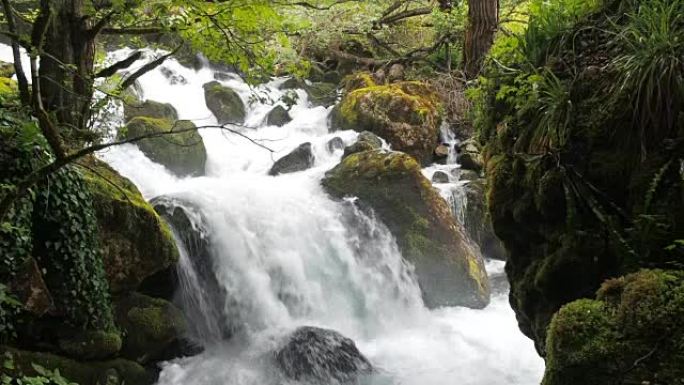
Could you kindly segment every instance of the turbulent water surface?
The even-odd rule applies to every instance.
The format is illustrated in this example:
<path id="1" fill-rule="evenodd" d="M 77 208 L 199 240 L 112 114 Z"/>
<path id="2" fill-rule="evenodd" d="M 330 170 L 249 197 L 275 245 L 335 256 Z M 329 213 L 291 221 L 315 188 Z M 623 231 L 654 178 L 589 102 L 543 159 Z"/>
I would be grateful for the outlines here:
<path id="1" fill-rule="evenodd" d="M 329 152 L 325 143 L 337 135 L 350 145 L 358 134 L 348 131 L 329 133 L 328 122 L 329 109 L 309 106 L 305 92 L 298 90 L 299 100 L 290 112 L 294 120 L 282 127 L 266 127 L 264 118 L 283 93 L 277 89 L 282 79 L 251 89 L 238 77 L 231 76 L 220 81 L 238 91 L 249 108 L 245 125 L 232 128 L 274 151 L 272 152 L 238 135 L 215 128 L 201 129 L 208 155 L 205 177 L 179 179 L 144 156 L 135 145 L 124 145 L 101 152 L 99 156 L 138 185 L 146 198 L 166 196 L 189 209 L 195 223 L 208 240 L 213 269 L 219 284 L 230 298 L 218 309 L 225 317 L 218 319 L 215 313 L 194 310 L 188 314 L 194 327 L 193 337 L 206 347 L 201 355 L 164 363 L 159 385 L 272 385 L 288 383 L 273 369 L 273 350 L 296 326 L 309 325 L 335 329 L 353 340 L 379 371 L 365 382 L 370 384 L 423 385 L 458 384 L 462 385 L 539 384 L 544 362 L 537 356 L 532 343 L 519 332 L 504 290 L 498 290 L 485 310 L 459 308 L 424 309 L 419 290 L 387 229 L 379 222 L 356 209 L 353 201 L 334 201 L 325 194 L 319 183 L 325 172 L 338 163 L 343 151 Z M 174 104 L 180 118 L 192 120 L 199 126 L 215 125 L 216 121 L 205 105 L 202 84 L 214 80 L 216 70 L 207 67 L 195 72 L 171 60 L 140 79 L 143 98 Z M 306 171 L 274 177 L 266 175 L 274 161 L 304 142 L 311 142 L 316 158 L 314 167 Z M 185 271 L 185 298 L 201 297 L 196 275 Z M 491 276 L 503 276 L 503 263 L 492 261 L 486 264 Z M 227 326 L 234 334 L 230 340 L 223 340 L 218 329 Z M 458 187 L 453 184 L 439 186 L 448 198 Z M 191 271 L 188 252 L 183 250 L 181 266 Z M 249 103 L 255 94 L 267 100 Z M 232 325 L 216 325 L 224 319 L 229 319 Z"/>

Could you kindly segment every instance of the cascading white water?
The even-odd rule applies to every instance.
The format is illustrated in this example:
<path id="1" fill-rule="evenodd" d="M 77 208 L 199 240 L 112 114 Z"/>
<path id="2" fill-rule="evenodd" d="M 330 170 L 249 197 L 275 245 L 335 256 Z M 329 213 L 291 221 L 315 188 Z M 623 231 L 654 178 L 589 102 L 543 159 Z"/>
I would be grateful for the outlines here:
<path id="1" fill-rule="evenodd" d="M 298 90 L 299 100 L 290 112 L 294 120 L 282 127 L 264 126 L 264 118 L 273 105 L 257 101 L 249 105 L 245 126 L 234 129 L 276 151 L 272 153 L 239 136 L 212 128 L 200 130 L 208 153 L 206 176 L 180 179 L 144 156 L 134 144 L 114 147 L 97 155 L 138 185 L 146 199 L 163 196 L 190 203 L 210 242 L 213 264 L 219 283 L 232 299 L 223 309 L 237 325 L 237 333 L 229 340 L 220 340 L 214 332 L 196 336 L 207 348 L 201 355 L 164 363 L 159 385 L 273 385 L 286 383 L 272 368 L 270 353 L 282 336 L 300 325 L 312 325 L 334 329 L 353 339 L 359 348 L 380 371 L 370 380 L 372 384 L 433 385 L 539 384 L 544 365 L 529 340 L 520 333 L 506 295 L 496 293 L 487 309 L 445 308 L 430 311 L 422 305 L 419 290 L 390 233 L 380 222 L 358 210 L 352 201 L 336 201 L 327 196 L 319 184 L 324 172 L 338 163 L 343 151 L 329 152 L 325 143 L 337 136 L 350 145 L 358 135 L 350 131 L 329 133 L 328 120 L 330 109 L 309 106 L 306 93 Z M 182 119 L 193 120 L 199 127 L 217 123 L 205 104 L 202 84 L 214 80 L 216 71 L 206 67 L 194 72 L 169 59 L 164 65 L 140 78 L 144 98 L 173 104 Z M 304 142 L 311 142 L 316 158 L 313 169 L 274 177 L 266 175 L 273 162 Z M 246 103 L 254 93 L 275 101 L 283 94 L 277 88 L 283 78 L 252 89 L 234 75 L 220 82 L 238 91 Z M 503 273 L 503 262 L 487 262 L 489 273 L 500 277 Z M 128 52 L 120 51 L 112 55 L 120 57 Z M 193 319 L 207 314 L 188 314 Z"/>

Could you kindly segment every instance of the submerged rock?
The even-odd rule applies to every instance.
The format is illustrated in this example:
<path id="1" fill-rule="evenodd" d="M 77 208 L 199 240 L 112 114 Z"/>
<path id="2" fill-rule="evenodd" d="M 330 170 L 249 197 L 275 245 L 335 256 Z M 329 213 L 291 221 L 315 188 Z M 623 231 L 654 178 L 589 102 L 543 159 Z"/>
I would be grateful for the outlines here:
<path id="1" fill-rule="evenodd" d="M 478 248 L 470 242 L 461 225 L 454 219 L 449 206 L 423 175 L 419 163 L 412 157 L 404 153 L 375 150 L 353 154 L 344 159 L 340 164 L 327 173 L 322 183 L 328 192 L 335 197 L 353 196 L 358 197 L 361 205 L 374 210 L 396 238 L 404 258 L 415 266 L 415 271 L 426 305 L 432 307 L 461 305 L 480 309 L 489 303 L 490 290 L 483 260 Z"/>
<path id="2" fill-rule="evenodd" d="M 284 346 L 276 352 L 276 363 L 285 376 L 296 381 L 302 381 L 314 383 L 353 383 L 360 376 L 371 373 L 373 369 L 371 364 L 361 353 L 351 339 L 345 337 L 336 331 L 313 327 L 300 327 L 291 334 Z"/>
<path id="3" fill-rule="evenodd" d="M 190 121 L 177 121 L 173 124 L 170 120 L 146 117 L 134 117 L 126 126 L 122 136 L 126 138 L 132 138 L 151 133 L 159 133 L 188 130 L 177 134 L 168 134 L 160 137 L 144 139 L 137 142 L 139 148 L 150 159 L 163 165 L 178 176 L 199 176 L 204 174 L 207 155 L 203 140 L 196 130 L 191 130 L 196 126 Z"/>
<path id="4" fill-rule="evenodd" d="M 219 125 L 228 124 L 243 124 L 246 116 L 246 109 L 244 104 L 238 93 L 232 89 L 227 87 L 216 81 L 212 81 L 203 85 L 205 96 L 205 102 L 208 108 L 215 116 Z"/>
<path id="5" fill-rule="evenodd" d="M 344 150 L 343 158 L 355 153 L 367 151 L 377 150 L 382 147 L 382 140 L 376 135 L 368 131 L 364 131 L 359 134 L 356 141 L 351 145 L 346 147 Z"/>
<path id="6" fill-rule="evenodd" d="M 276 161 L 275 163 L 269 172 L 269 175 L 275 176 L 280 174 L 291 173 L 305 170 L 313 166 L 315 160 L 313 155 L 311 143 L 307 142 L 302 144 L 288 154 Z"/>
<path id="7" fill-rule="evenodd" d="M 226 288 L 219 283 L 214 267 L 211 251 L 211 244 L 201 220 L 193 220 L 194 206 L 187 202 L 172 198 L 163 196 L 153 199 L 154 207 L 160 214 L 172 227 L 187 252 L 190 266 L 180 269 L 173 268 L 160 272 L 155 281 L 149 283 L 154 286 L 151 291 L 158 290 L 160 286 L 171 286 L 172 292 L 174 287 L 186 285 L 191 288 L 189 281 L 196 277 L 197 290 L 185 290 L 175 299 L 180 301 L 186 314 L 190 316 L 192 321 L 187 325 L 192 335 L 215 340 L 231 338 L 236 327 L 233 320 L 229 319 L 224 311 L 225 304 L 229 302 Z M 161 291 L 168 292 L 168 288 Z M 192 317 L 195 314 L 200 316 Z"/>
<path id="8" fill-rule="evenodd" d="M 271 110 L 267 115 L 266 120 L 268 125 L 272 126 L 276 126 L 280 127 L 292 121 L 292 118 L 287 110 L 282 106 L 278 105 Z"/>
<path id="9" fill-rule="evenodd" d="M 345 94 L 341 101 L 333 111 L 332 120 L 334 128 L 349 129 L 360 131 L 371 131 L 387 141 L 394 150 L 405 152 L 414 157 L 422 164 L 429 164 L 432 160 L 434 150 L 438 143 L 440 125 L 442 120 L 440 103 L 437 94 L 426 84 L 419 82 L 400 82 L 387 85 L 374 85 L 363 88 L 359 88 Z M 355 83 L 349 80 L 348 87 Z M 365 81 L 362 77 L 359 81 Z"/>

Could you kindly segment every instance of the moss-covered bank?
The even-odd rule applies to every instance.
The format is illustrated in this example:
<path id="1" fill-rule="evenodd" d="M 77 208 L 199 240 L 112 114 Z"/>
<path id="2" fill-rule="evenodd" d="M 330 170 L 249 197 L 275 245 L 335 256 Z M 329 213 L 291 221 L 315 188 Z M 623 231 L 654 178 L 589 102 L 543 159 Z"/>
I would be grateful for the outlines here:
<path id="1" fill-rule="evenodd" d="M 581 299 L 566 305 L 555 315 L 550 325 L 547 340 L 547 366 L 543 385 L 593 384 L 598 385 L 627 384 L 675 384 L 684 382 L 684 326 L 681 322 L 684 316 L 684 273 L 680 271 L 642 270 L 637 273 L 604 282 L 595 299 Z"/>
<path id="2" fill-rule="evenodd" d="M 534 339 L 540 354 L 546 354 L 546 332 L 553 315 L 565 304 L 581 298 L 592 298 L 603 281 L 645 268 L 683 269 L 684 256 L 684 179 L 681 166 L 684 162 L 684 118 L 683 97 L 684 71 L 681 60 L 684 21 L 680 16 L 684 10 L 683 2 L 654 1 L 645 3 L 630 1 L 606 3 L 582 16 L 568 16 L 566 27 L 553 29 L 544 19 L 533 20 L 520 41 L 510 40 L 493 51 L 506 68 L 495 65 L 490 67 L 477 92 L 479 106 L 477 120 L 480 139 L 486 145 L 484 151 L 488 184 L 487 198 L 494 229 L 510 254 L 506 269 L 511 285 L 510 299 L 523 332 Z M 562 22 L 568 10 L 549 7 Z M 583 305 L 600 310 L 601 304 L 581 301 L 574 309 Z M 658 26 L 671 32 L 664 35 L 649 29 Z M 631 81 L 637 72 L 646 80 L 642 83 Z M 661 68 L 657 73 L 650 72 L 651 65 Z M 593 312 L 588 312 L 586 321 L 590 322 Z M 597 329 L 596 339 L 602 338 Z"/>

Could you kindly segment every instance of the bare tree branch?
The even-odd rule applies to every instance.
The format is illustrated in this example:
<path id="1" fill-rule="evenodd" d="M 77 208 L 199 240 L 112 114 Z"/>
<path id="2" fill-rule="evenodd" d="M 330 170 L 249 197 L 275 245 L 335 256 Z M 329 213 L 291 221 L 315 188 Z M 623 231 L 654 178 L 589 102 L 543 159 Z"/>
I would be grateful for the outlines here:
<path id="1" fill-rule="evenodd" d="M 110 66 L 101 70 L 95 74 L 95 78 L 105 78 L 114 75 L 118 71 L 130 67 L 135 61 L 139 60 L 142 56 L 142 51 L 136 51 L 125 59 L 113 64 Z"/>

